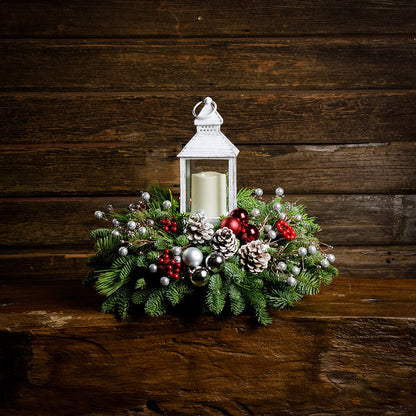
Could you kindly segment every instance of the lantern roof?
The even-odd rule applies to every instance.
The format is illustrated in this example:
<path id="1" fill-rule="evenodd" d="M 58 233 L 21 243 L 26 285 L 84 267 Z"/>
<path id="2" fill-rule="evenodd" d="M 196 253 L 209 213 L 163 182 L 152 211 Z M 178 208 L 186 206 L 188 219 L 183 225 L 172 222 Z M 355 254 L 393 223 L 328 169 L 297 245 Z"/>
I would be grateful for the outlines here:
<path id="1" fill-rule="evenodd" d="M 195 117 L 194 123 L 197 128 L 197 132 L 192 138 L 184 147 L 178 155 L 179 158 L 234 158 L 238 156 L 239 151 L 225 135 L 220 130 L 220 125 L 224 122 L 221 116 L 217 111 L 216 103 L 209 97 L 196 105 L 193 110 L 193 114 Z M 203 102 L 204 106 L 197 116 L 195 109 Z"/>

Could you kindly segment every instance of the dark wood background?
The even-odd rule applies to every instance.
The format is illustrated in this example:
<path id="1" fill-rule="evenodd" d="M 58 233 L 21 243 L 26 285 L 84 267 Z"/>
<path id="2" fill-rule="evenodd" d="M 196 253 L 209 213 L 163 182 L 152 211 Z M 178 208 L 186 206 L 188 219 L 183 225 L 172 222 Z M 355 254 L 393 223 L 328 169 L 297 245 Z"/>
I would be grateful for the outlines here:
<path id="1" fill-rule="evenodd" d="M 238 161 L 238 186 L 262 187 L 268 197 L 278 185 L 285 189 L 288 200 L 303 202 L 322 227 L 321 240 L 334 244 L 343 289 L 350 287 L 383 287 L 385 295 L 394 287 L 407 289 L 393 294 L 396 313 L 371 311 L 375 318 L 402 316 L 402 345 L 410 345 L 409 319 L 415 319 L 415 312 L 397 312 L 405 294 L 414 289 L 407 279 L 416 277 L 416 5 L 413 0 L 278 1 L 120 0 L 80 1 L 0 0 L 0 161 L 0 211 L 1 215 L 0 274 L 5 281 L 55 283 L 73 278 L 77 283 L 86 271 L 85 260 L 91 251 L 90 230 L 102 224 L 93 218 L 94 210 L 126 206 L 143 190 L 157 180 L 179 192 L 179 165 L 176 155 L 194 134 L 192 107 L 207 95 L 213 97 L 224 120 L 222 130 L 240 150 Z M 265 394 L 252 408 L 225 406 L 222 413 L 212 404 L 217 390 L 208 390 L 204 410 L 190 406 L 176 413 L 161 392 L 136 414 L 158 414 L 160 399 L 172 414 L 291 414 L 310 414 L 309 408 L 293 408 L 294 402 L 279 396 L 285 413 L 276 413 Z M 322 402 L 321 408 L 350 415 L 364 402 L 367 414 L 377 414 L 377 405 L 384 396 L 368 396 L 368 379 L 347 392 L 344 401 L 329 405 L 323 398 L 330 383 L 310 393 L 305 400 Z M 414 361 L 409 361 L 409 348 L 401 359 L 404 369 L 396 386 L 403 386 L 404 395 L 382 383 L 382 379 L 391 384 L 387 367 L 380 374 L 378 389 L 396 397 L 388 409 L 410 415 L 414 409 L 412 386 L 402 383 L 414 374 Z M 350 325 L 344 334 L 354 346 L 359 331 L 375 331 L 371 323 L 359 320 L 371 314 L 359 304 L 369 289 L 361 290 L 348 309 L 360 323 Z M 321 309 L 314 318 L 301 313 L 289 319 L 322 319 L 311 338 L 325 332 L 338 339 L 337 325 Z M 34 313 L 43 335 L 46 327 L 61 330 L 62 325 Z M 39 352 L 55 340 L 56 333 L 36 337 Z M 102 390 L 108 408 L 116 409 L 119 397 Z M 290 339 L 291 346 L 307 342 L 304 329 Z M 111 318 L 93 318 L 94 326 L 105 324 L 112 331 Z M 353 350 L 352 344 L 339 343 L 332 354 Z M 228 326 L 222 342 L 232 342 L 233 323 Z M 41 367 L 38 386 L 46 386 L 46 369 Z M 272 333 L 278 338 L 287 326 L 279 323 Z M 209 337 L 213 324 L 210 320 L 200 336 Z M 16 335 L 19 345 L 32 342 L 23 335 Z M 83 408 L 78 401 L 78 413 L 93 411 L 93 405 Z M 25 375 L 11 373 L 17 387 Z M 405 310 L 414 308 L 414 298 L 407 299 Z M 364 364 L 368 350 L 356 351 Z M 59 352 L 52 351 L 50 361 L 59 362 Z M 167 318 L 168 333 L 178 326 Z M 65 410 L 78 396 L 68 395 Z M 72 381 L 62 390 L 75 392 Z M 170 362 L 154 360 L 156 368 Z M 188 372 L 172 374 L 185 380 Z M 334 370 L 334 378 L 348 379 Z M 393 340 L 397 336 L 393 330 L 386 339 Z M 41 399 L 50 400 L 52 388 Z M 103 327 L 95 332 L 105 339 Z M 70 375 L 69 380 L 78 380 L 79 373 Z M 78 326 L 71 338 L 75 344 Z M 379 362 L 387 362 L 390 356 L 383 356 Z M 142 385 L 142 392 L 154 387 Z M 6 346 L 15 344 L 6 337 Z M 34 368 L 45 358 L 42 354 Z"/>

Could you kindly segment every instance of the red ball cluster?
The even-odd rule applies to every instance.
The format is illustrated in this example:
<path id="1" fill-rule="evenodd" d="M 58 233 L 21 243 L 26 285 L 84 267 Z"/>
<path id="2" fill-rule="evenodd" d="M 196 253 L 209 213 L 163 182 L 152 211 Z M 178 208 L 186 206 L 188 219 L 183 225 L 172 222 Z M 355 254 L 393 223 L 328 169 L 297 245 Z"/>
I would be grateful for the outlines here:
<path id="1" fill-rule="evenodd" d="M 230 216 L 224 219 L 221 224 L 221 228 L 227 227 L 245 244 L 251 241 L 257 240 L 259 236 L 259 231 L 255 225 L 248 224 L 249 218 L 248 212 L 240 208 L 238 208 L 233 210 L 230 214 Z"/>
<path id="2" fill-rule="evenodd" d="M 288 240 L 294 240 L 296 236 L 296 233 L 294 229 L 287 222 L 283 220 L 279 220 L 275 225 L 280 234 L 281 234 Z"/>
<path id="3" fill-rule="evenodd" d="M 171 278 L 178 279 L 179 277 L 181 266 L 181 262 L 177 262 L 174 257 L 173 253 L 171 253 L 169 249 L 165 249 L 163 255 L 159 257 L 158 265 L 158 269 L 163 272 L 169 277 Z"/>
<path id="4" fill-rule="evenodd" d="M 163 226 L 163 230 L 166 232 L 171 232 L 175 233 L 178 231 L 176 218 L 174 217 L 173 216 L 171 220 L 169 217 L 166 217 L 160 221 L 160 224 Z"/>

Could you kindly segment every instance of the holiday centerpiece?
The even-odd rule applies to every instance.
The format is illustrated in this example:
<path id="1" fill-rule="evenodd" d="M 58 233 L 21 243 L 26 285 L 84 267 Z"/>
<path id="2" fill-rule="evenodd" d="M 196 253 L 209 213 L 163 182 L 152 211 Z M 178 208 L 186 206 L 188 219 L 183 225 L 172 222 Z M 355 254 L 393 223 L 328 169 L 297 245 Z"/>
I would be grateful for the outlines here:
<path id="1" fill-rule="evenodd" d="M 336 257 L 329 251 L 332 247 L 319 241 L 315 235 L 320 229 L 314 218 L 307 215 L 304 206 L 285 201 L 282 187 L 276 187 L 275 196 L 269 202 L 263 201 L 263 189 L 236 189 L 236 158 L 239 152 L 220 130 L 222 119 L 213 100 L 208 97 L 193 108 L 197 133 L 178 155 L 180 162 L 180 198 L 175 197 L 170 190 L 157 186 L 140 193 L 138 200 L 120 213 L 109 206 L 108 212 L 96 211 L 94 217 L 106 221 L 107 226 L 92 231 L 91 235 L 95 240 L 95 254 L 88 259 L 89 273 L 84 281 L 86 285 L 94 285 L 98 293 L 106 297 L 102 305 L 102 312 L 112 312 L 122 318 L 140 309 L 152 317 L 175 311 L 182 305 L 197 306 L 201 313 L 240 315 L 245 310 L 251 310 L 260 324 L 266 325 L 271 322 L 267 307 L 279 309 L 292 306 L 306 295 L 318 294 L 322 284 L 327 286 L 338 271 L 332 264 Z M 200 104 L 204 104 L 198 116 L 195 111 Z"/>

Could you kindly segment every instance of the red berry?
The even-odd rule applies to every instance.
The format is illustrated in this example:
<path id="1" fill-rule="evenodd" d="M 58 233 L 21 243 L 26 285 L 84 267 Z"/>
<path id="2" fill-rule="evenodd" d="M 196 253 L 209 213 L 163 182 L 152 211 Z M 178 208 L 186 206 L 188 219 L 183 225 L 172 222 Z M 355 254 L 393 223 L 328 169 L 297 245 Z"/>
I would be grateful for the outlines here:
<path id="1" fill-rule="evenodd" d="M 166 226 L 163 228 L 165 232 L 169 232 L 169 228 L 170 227 Z"/>
<path id="2" fill-rule="evenodd" d="M 170 264 L 167 265 L 167 270 L 172 270 L 172 265 Z"/>
<path id="3" fill-rule="evenodd" d="M 173 232 L 177 232 L 177 230 L 178 230 L 176 226 L 172 226 L 171 231 Z"/>
<path id="4" fill-rule="evenodd" d="M 179 279 L 179 274 L 175 273 L 177 274 L 175 274 L 172 276 L 176 279 Z"/>
<path id="5" fill-rule="evenodd" d="M 177 222 L 175 221 L 173 221 L 171 222 L 172 226 L 177 226 Z"/>
<path id="6" fill-rule="evenodd" d="M 165 249 L 164 252 L 165 254 L 169 254 L 170 253 L 169 249 Z"/>
<path id="7" fill-rule="evenodd" d="M 171 277 L 175 274 L 171 271 L 168 271 L 168 276 Z"/>

